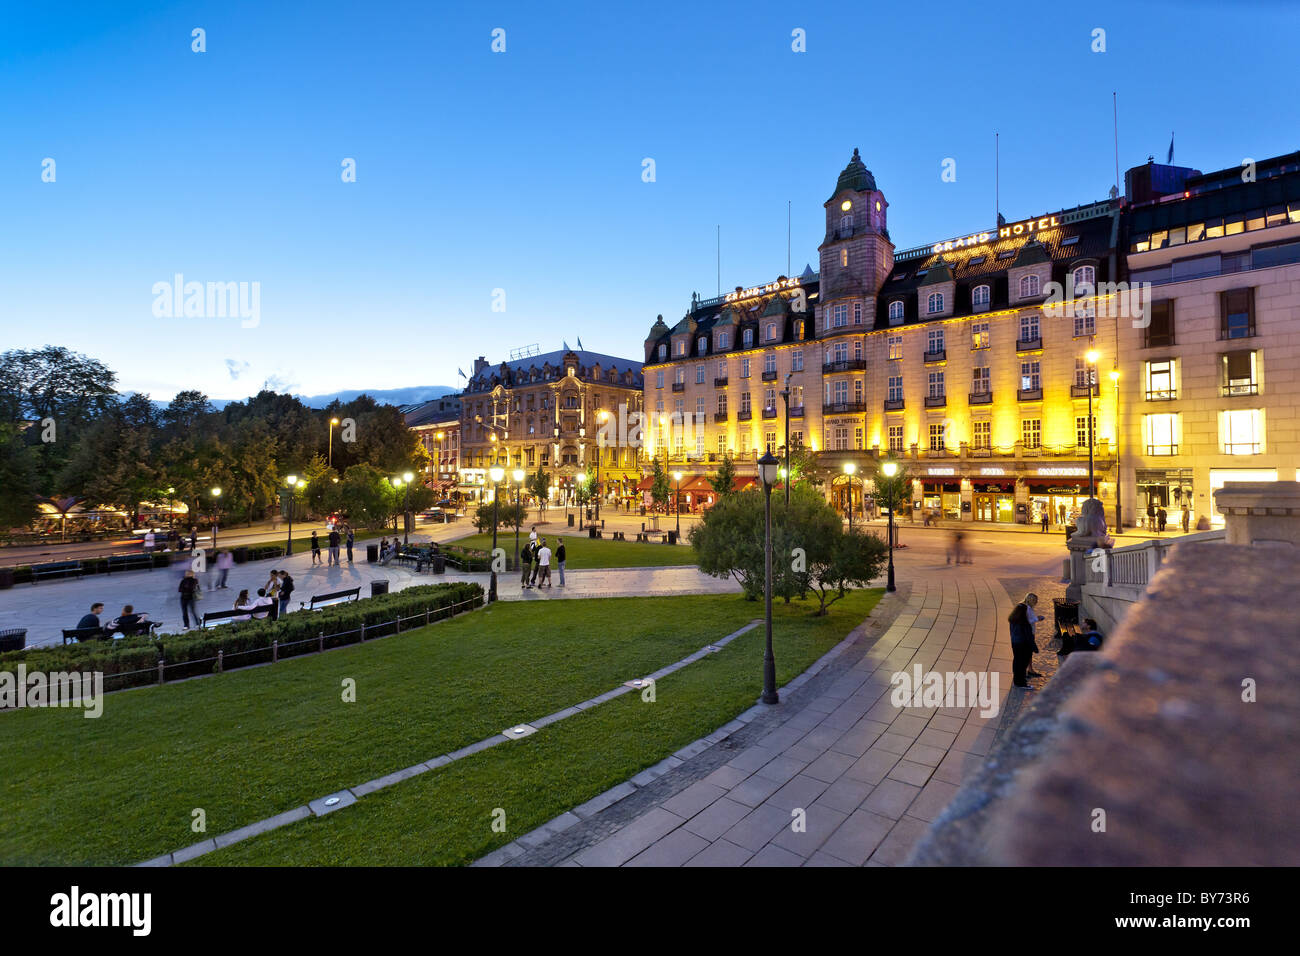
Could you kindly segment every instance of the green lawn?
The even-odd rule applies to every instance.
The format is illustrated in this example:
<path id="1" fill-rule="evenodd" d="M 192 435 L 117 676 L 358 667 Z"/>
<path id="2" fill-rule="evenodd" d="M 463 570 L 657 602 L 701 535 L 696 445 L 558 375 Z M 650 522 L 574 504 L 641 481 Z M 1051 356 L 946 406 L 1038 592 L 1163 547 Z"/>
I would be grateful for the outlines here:
<path id="1" fill-rule="evenodd" d="M 648 567 L 682 565 L 696 565 L 695 552 L 685 541 L 674 546 L 658 543 L 646 543 L 614 541 L 606 531 L 606 538 L 591 539 L 585 534 L 560 534 L 545 526 L 539 526 L 538 533 L 554 551 L 562 538 L 566 545 L 566 570 L 603 568 Z M 490 551 L 493 537 L 489 533 L 473 535 L 447 543 Z M 498 532 L 498 547 L 504 548 L 512 559 L 514 554 L 515 537 L 513 529 Z M 527 525 L 520 532 L 520 548 L 526 543 L 529 529 Z"/>
<path id="2" fill-rule="evenodd" d="M 108 696 L 101 719 L 87 721 L 78 710 L 21 710 L 1 715 L 0 864 L 125 864 L 147 859 L 203 838 L 189 829 L 194 808 L 205 810 L 208 836 L 220 834 L 340 789 L 467 745 L 517 722 L 541 717 L 671 663 L 761 615 L 761 605 L 728 595 L 663 598 L 617 598 L 535 604 L 510 602 L 374 643 L 213 677 Z M 478 801 L 523 794 L 512 827 L 540 823 L 724 722 L 754 700 L 760 678 L 759 629 L 662 683 L 657 704 L 628 712 L 622 699 L 538 732 L 527 746 L 505 745 L 363 800 L 384 815 L 422 817 L 430 836 L 419 847 L 375 846 L 376 860 L 464 861 L 496 846 L 500 835 L 464 826 L 478 814 Z M 842 600 L 825 621 L 810 618 L 807 605 L 776 606 L 777 655 L 784 677 L 791 677 L 860 622 L 879 595 L 866 591 Z M 342 821 L 337 839 L 330 827 L 294 826 L 292 834 L 254 840 L 279 860 L 354 859 L 371 839 L 346 827 L 360 815 L 350 808 L 326 819 Z M 318 851 L 285 851 L 276 840 L 300 841 L 305 831 L 329 845 Z M 430 786 L 447 786 L 435 803 L 408 802 Z M 341 702 L 343 679 L 355 678 L 357 703 Z M 240 862 L 252 845 L 215 856 Z"/>

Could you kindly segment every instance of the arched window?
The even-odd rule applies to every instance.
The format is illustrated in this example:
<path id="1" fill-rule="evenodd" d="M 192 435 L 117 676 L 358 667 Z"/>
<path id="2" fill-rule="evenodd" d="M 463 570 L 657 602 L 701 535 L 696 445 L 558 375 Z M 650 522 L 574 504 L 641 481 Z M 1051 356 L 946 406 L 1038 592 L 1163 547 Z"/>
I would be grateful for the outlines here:
<path id="1" fill-rule="evenodd" d="M 753 342 L 753 329 L 748 328 L 743 331 L 743 347 L 748 348 L 752 346 Z"/>
<path id="2" fill-rule="evenodd" d="M 1039 276 L 1030 274 L 1022 277 L 1020 281 L 1020 296 L 1024 298 L 1038 295 L 1040 291 L 1040 281 Z"/>
<path id="3" fill-rule="evenodd" d="M 707 352 L 707 336 L 702 336 L 697 339 L 697 353 L 702 355 Z"/>
<path id="4" fill-rule="evenodd" d="M 1073 284 L 1076 295 L 1090 295 L 1095 287 L 1095 268 L 1091 266 L 1082 266 L 1073 270 Z"/>
<path id="5" fill-rule="evenodd" d="M 667 357 L 667 344 L 660 344 L 658 348 L 658 356 L 661 361 Z"/>
<path id="6" fill-rule="evenodd" d="M 900 300 L 895 300 L 889 304 L 888 311 L 888 316 L 891 321 L 898 320 L 902 320 L 904 316 L 904 303 Z"/>
<path id="7" fill-rule="evenodd" d="M 977 308 L 982 307 L 987 307 L 990 301 L 990 287 L 987 285 L 979 285 L 974 288 L 972 292 L 972 305 Z"/>
<path id="8" fill-rule="evenodd" d="M 770 342 L 776 339 L 777 335 L 777 325 L 773 322 L 768 324 L 766 330 L 766 340 Z"/>
<path id="9" fill-rule="evenodd" d="M 927 312 L 930 314 L 941 313 L 944 309 L 944 295 L 941 293 L 931 293 L 928 297 Z"/>
<path id="10" fill-rule="evenodd" d="M 853 228 L 853 218 L 851 214 L 842 216 L 840 222 L 840 237 L 846 237 L 851 236 Z"/>

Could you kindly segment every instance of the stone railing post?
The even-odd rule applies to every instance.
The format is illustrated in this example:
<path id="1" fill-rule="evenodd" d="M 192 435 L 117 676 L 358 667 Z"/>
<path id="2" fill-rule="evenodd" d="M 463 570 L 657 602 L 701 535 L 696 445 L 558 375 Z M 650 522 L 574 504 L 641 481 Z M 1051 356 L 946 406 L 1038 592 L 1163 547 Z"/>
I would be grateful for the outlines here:
<path id="1" fill-rule="evenodd" d="M 1300 548 L 1300 482 L 1277 481 L 1273 482 L 1229 482 L 1214 492 L 1215 506 L 1225 518 L 1227 544 Z"/>

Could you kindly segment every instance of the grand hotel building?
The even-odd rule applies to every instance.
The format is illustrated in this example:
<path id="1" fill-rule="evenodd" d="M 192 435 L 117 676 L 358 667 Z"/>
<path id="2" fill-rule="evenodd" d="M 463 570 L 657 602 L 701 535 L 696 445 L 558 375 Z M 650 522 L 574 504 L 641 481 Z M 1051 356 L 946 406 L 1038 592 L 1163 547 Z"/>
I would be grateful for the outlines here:
<path id="1" fill-rule="evenodd" d="M 660 317 L 645 340 L 644 401 L 650 420 L 649 447 L 694 477 L 710 473 L 727 450 L 747 469 L 766 448 L 779 455 L 786 441 L 785 387 L 789 386 L 789 441 L 820 451 L 831 497 L 840 508 L 862 509 L 863 479 L 843 473 L 847 461 L 870 475 L 874 460 L 890 455 L 905 460 L 913 479 L 913 505 L 954 519 L 1027 522 L 1047 513 L 1054 524 L 1072 515 L 1089 492 L 1089 431 L 1097 492 L 1113 518 L 1116 478 L 1116 392 L 1099 387 L 1116 364 L 1116 325 L 1131 305 L 1123 295 L 1097 293 L 1117 275 L 1121 204 L 1116 198 L 898 252 L 887 230 L 888 203 L 856 151 L 826 203 L 826 234 L 819 248 L 820 269 L 693 304 L 671 330 Z"/>

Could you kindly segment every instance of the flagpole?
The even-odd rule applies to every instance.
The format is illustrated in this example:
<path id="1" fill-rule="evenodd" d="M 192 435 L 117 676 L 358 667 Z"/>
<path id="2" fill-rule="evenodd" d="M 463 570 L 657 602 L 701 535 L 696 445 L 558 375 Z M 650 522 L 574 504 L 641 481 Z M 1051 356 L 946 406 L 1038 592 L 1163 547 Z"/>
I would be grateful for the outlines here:
<path id="1" fill-rule="evenodd" d="M 1119 160 L 1118 137 L 1117 110 L 1117 93 L 1113 91 L 1112 95 L 1113 99 L 1114 148 L 1115 152 L 1115 185 L 1117 192 L 1119 189 Z"/>

